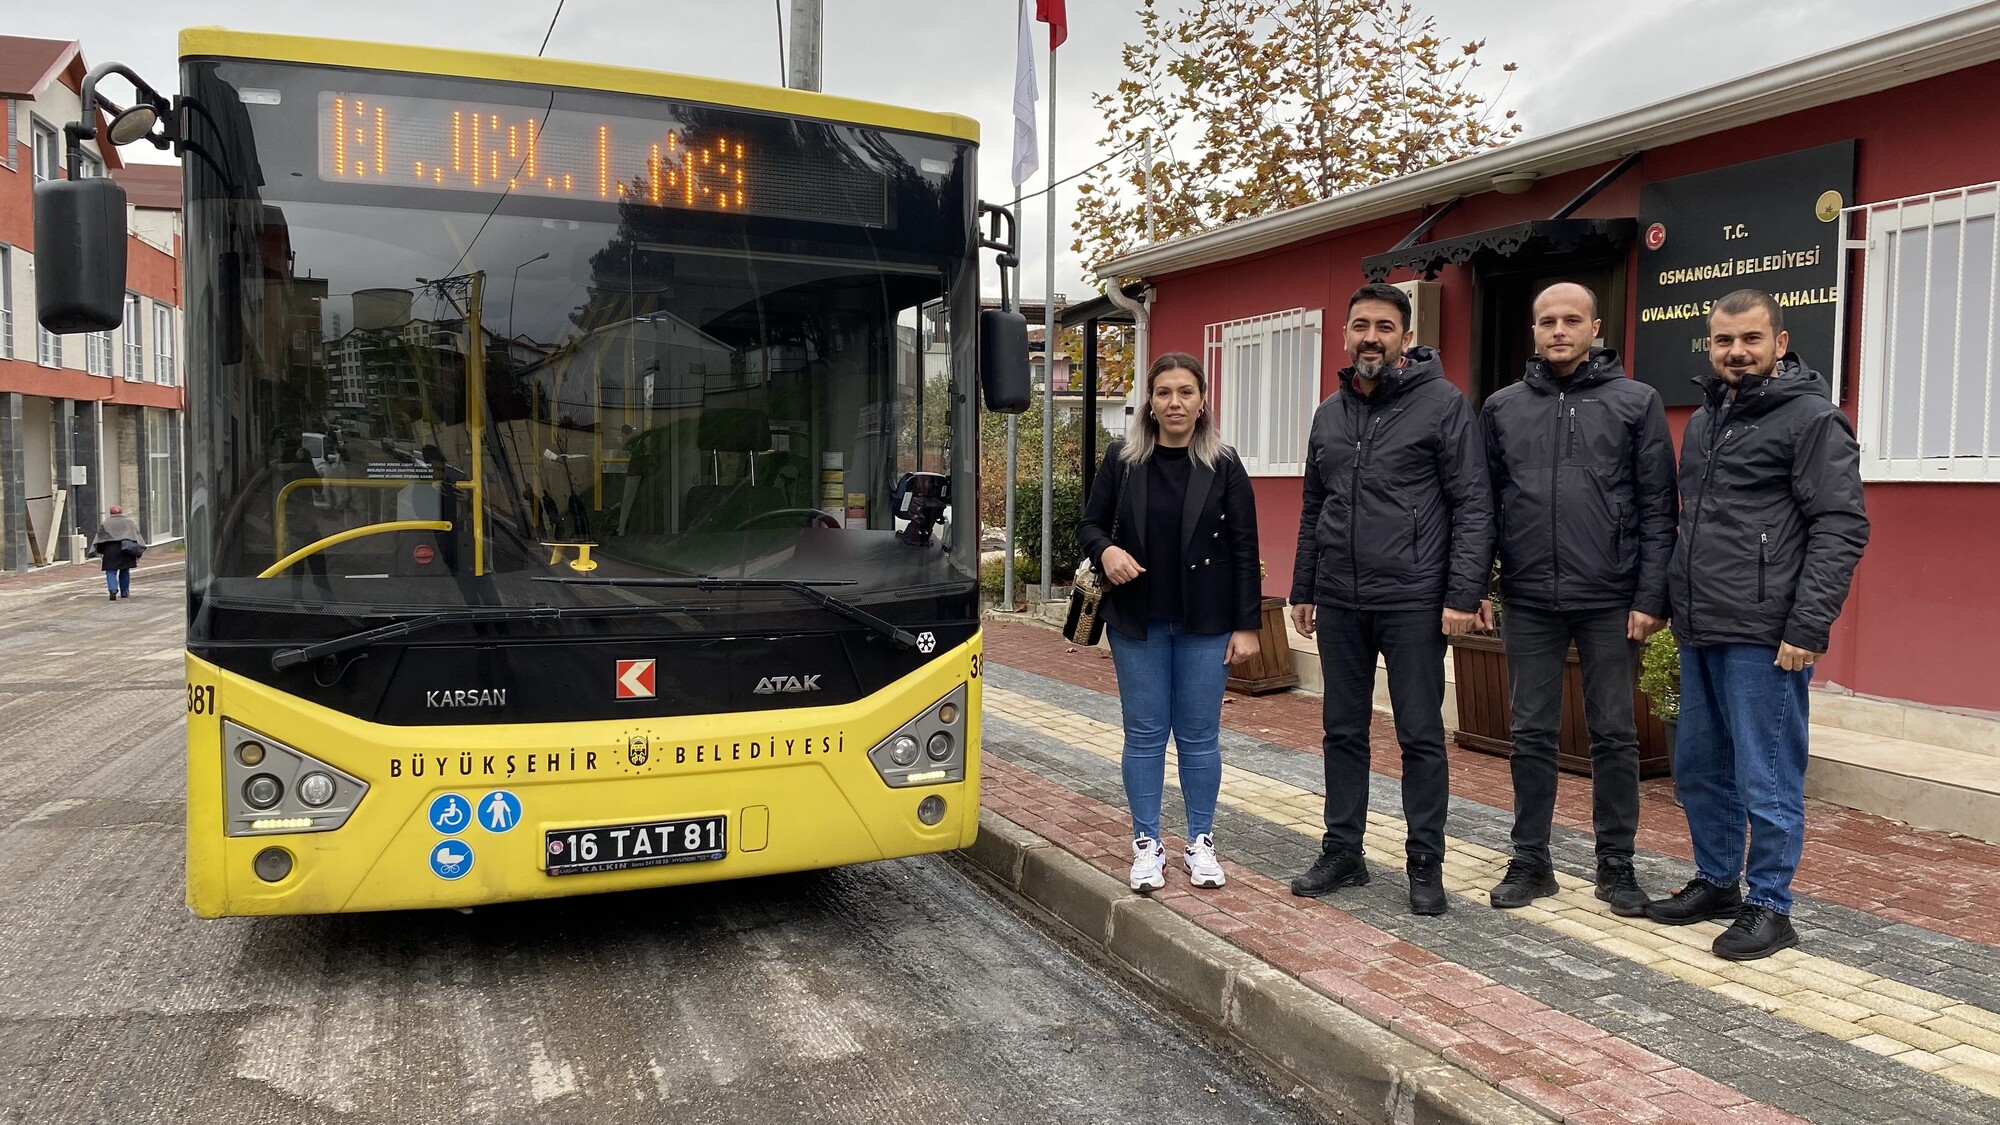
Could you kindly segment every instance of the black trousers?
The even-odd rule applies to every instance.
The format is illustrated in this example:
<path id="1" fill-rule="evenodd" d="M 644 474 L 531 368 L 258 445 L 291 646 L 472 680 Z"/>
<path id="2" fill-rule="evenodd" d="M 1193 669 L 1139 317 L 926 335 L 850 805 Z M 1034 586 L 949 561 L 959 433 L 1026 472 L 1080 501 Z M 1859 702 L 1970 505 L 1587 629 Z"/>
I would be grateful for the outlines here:
<path id="1" fill-rule="evenodd" d="M 1503 611 L 1501 624 L 1509 671 L 1513 745 L 1511 757 L 1515 818 L 1512 839 L 1516 859 L 1542 867 L 1551 866 L 1549 845 L 1558 774 L 1557 763 L 1566 654 L 1573 641 L 1581 664 L 1585 718 L 1591 746 L 1593 807 L 1597 859 L 1632 859 L 1639 816 L 1639 759 L 1633 693 L 1641 643 L 1628 640 L 1628 609 L 1554 611 L 1510 604 Z"/>
<path id="2" fill-rule="evenodd" d="M 1369 797 L 1370 754 L 1369 739 L 1378 653 L 1386 665 L 1395 728 L 1402 753 L 1402 797 L 1408 831 L 1406 856 L 1442 860 L 1449 789 L 1443 717 L 1445 637 L 1441 631 L 1442 608 L 1416 611 L 1354 611 L 1322 606 L 1316 608 L 1316 627 L 1324 681 L 1325 849 L 1360 854 Z"/>

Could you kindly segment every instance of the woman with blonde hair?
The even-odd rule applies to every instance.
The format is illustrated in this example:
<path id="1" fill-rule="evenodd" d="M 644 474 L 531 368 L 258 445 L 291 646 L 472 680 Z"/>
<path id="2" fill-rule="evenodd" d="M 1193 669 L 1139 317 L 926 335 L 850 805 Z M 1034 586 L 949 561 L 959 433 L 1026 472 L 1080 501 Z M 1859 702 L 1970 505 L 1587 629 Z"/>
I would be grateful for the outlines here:
<path id="1" fill-rule="evenodd" d="M 1175 740 L 1187 822 L 1184 864 L 1192 887 L 1221 887 L 1226 879 L 1214 853 L 1213 822 L 1220 781 L 1220 714 L 1228 667 L 1258 654 L 1261 586 L 1255 507 L 1250 481 L 1234 451 L 1221 443 L 1201 361 L 1179 352 L 1162 355 L 1150 366 L 1127 438 L 1109 447 L 1078 527 L 1078 539 L 1092 566 L 1110 585 L 1100 606 L 1116 668 L 1124 729 L 1123 774 L 1134 834 L 1130 887 L 1142 894 L 1165 887 L 1165 854 L 1160 827 L 1168 736 Z"/>

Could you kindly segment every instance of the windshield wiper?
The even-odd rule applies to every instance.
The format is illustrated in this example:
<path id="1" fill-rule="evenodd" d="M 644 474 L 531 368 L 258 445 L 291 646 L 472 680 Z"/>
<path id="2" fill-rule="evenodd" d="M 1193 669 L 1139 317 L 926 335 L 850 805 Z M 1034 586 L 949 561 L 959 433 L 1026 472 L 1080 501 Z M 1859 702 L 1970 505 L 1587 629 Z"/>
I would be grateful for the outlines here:
<path id="1" fill-rule="evenodd" d="M 538 605 L 521 607 L 494 607 L 441 611 L 408 618 L 382 626 L 301 647 L 280 650 L 272 655 L 272 668 L 281 670 L 321 658 L 370 646 L 380 641 L 401 637 L 436 625 L 564 618 L 580 618 L 701 611 L 706 607 L 639 605 L 603 606 L 563 606 Z"/>
<path id="2" fill-rule="evenodd" d="M 710 576 L 694 577 L 579 577 L 545 576 L 533 580 L 571 585 L 603 585 L 623 587 L 655 587 L 706 590 L 783 589 L 796 594 L 829 611 L 864 625 L 905 649 L 916 648 L 918 641 L 913 634 L 852 604 L 825 593 L 817 587 L 856 585 L 852 580 L 811 580 L 732 578 Z"/>

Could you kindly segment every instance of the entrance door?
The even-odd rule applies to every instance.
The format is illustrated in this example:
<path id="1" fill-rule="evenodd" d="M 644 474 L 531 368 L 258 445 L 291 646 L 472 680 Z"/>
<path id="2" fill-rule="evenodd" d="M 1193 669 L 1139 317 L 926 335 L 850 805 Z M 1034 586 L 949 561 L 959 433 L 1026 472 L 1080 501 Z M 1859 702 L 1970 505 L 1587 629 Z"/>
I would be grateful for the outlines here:
<path id="1" fill-rule="evenodd" d="M 1587 287 L 1597 296 L 1601 326 L 1598 345 L 1622 350 L 1624 341 L 1625 255 L 1596 254 L 1541 255 L 1531 263 L 1483 255 L 1475 261 L 1475 304 L 1479 311 L 1473 342 L 1475 358 L 1471 395 L 1475 409 L 1492 393 L 1520 379 L 1534 348 L 1532 330 L 1533 301 L 1545 288 L 1560 282 L 1573 282 Z"/>

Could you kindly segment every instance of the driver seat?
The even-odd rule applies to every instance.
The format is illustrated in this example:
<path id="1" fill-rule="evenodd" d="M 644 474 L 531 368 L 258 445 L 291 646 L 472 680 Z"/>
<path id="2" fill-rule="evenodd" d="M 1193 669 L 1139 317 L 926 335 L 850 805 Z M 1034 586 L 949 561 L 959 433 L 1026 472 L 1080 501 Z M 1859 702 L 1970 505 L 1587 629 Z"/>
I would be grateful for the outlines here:
<path id="1" fill-rule="evenodd" d="M 696 483 L 685 495 L 683 507 L 684 530 L 732 531 L 756 516 L 788 507 L 785 493 L 774 480 L 759 481 L 759 456 L 769 452 L 771 443 L 767 414 L 754 408 L 718 408 L 704 411 L 697 424 L 697 450 L 709 454 L 709 463 L 715 477 L 714 483 Z M 726 452 L 746 455 L 747 477 L 728 484 L 721 483 L 720 454 Z"/>

